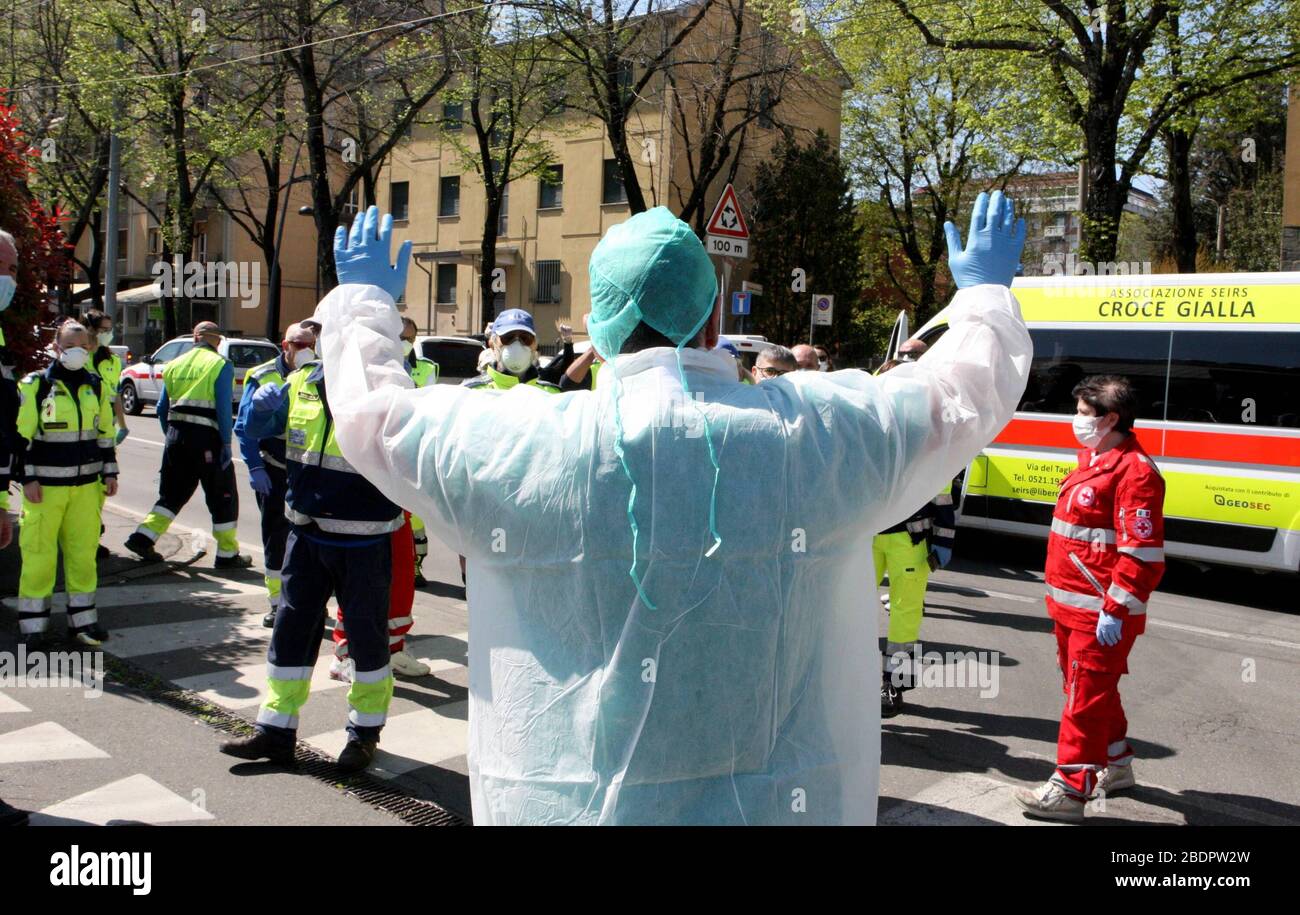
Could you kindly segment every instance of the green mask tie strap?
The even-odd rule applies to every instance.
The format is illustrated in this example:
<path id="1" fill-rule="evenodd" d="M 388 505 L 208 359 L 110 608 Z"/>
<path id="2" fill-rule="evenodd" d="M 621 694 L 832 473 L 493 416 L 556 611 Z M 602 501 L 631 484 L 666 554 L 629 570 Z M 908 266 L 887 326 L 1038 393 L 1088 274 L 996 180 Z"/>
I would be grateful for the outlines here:
<path id="1" fill-rule="evenodd" d="M 631 487 L 627 508 L 627 517 L 632 536 L 632 564 L 628 571 L 641 600 L 651 611 L 657 609 L 645 593 L 642 580 L 637 571 L 637 548 L 639 537 L 639 531 L 634 512 L 637 489 L 636 483 L 626 459 L 623 443 L 623 428 L 620 405 L 622 386 L 621 378 L 615 365 L 611 362 L 610 373 L 615 380 L 614 409 L 615 431 L 614 449 Z"/>
<path id="2" fill-rule="evenodd" d="M 676 347 L 675 352 L 680 382 L 687 397 L 694 405 L 704 425 L 706 443 L 714 473 L 710 499 L 709 518 L 709 528 L 714 541 L 711 547 L 705 553 L 706 558 L 711 557 L 721 545 L 722 539 L 716 528 L 716 501 L 720 472 L 720 465 L 717 458 L 712 435 L 711 425 L 705 413 L 691 393 L 681 360 L 682 344 Z"/>

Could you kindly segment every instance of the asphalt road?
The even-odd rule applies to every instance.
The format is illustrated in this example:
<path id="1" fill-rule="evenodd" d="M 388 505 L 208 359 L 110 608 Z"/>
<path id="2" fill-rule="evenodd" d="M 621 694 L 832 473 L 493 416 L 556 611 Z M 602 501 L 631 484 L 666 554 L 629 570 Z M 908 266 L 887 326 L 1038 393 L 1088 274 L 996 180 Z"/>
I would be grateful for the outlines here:
<path id="1" fill-rule="evenodd" d="M 1104 821 L 1217 824 L 1300 824 L 1300 718 L 1295 714 L 1300 675 L 1300 578 L 1222 568 L 1205 571 L 1175 562 L 1149 604 L 1148 629 L 1134 649 L 1122 688 L 1141 787 L 1129 797 L 1111 799 L 1104 810 L 1090 808 L 1090 817 Z M 1041 782 L 1051 774 L 1062 694 L 1051 627 L 1042 603 L 1042 543 L 984 533 L 959 533 L 954 566 L 933 576 L 922 635 L 925 651 L 938 652 L 932 683 L 909 693 L 905 713 L 884 723 L 880 815 L 881 823 L 1024 823 L 1009 799 L 1013 786 Z M 131 418 L 132 434 L 118 453 L 124 469 L 116 507 L 142 516 L 154 502 L 163 437 L 153 415 Z M 242 461 L 237 460 L 241 505 L 238 537 L 260 563 L 258 516 Z M 429 579 L 460 585 L 456 557 L 435 540 L 424 569 Z M 179 515 L 178 524 L 205 531 L 211 525 L 198 495 Z M 961 658 L 969 651 L 984 667 L 973 667 Z M 961 671 L 972 674 L 965 686 L 954 681 Z M 864 596 L 864 609 L 876 606 L 875 594 Z"/>

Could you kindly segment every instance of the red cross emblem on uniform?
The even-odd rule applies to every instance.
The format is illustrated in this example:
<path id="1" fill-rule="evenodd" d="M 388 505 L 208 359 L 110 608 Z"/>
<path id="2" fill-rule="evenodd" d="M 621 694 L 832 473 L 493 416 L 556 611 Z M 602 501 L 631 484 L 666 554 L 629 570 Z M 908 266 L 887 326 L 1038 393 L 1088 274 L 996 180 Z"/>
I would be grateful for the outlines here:
<path id="1" fill-rule="evenodd" d="M 1077 500 L 1080 505 L 1084 507 L 1091 507 L 1095 501 L 1095 493 L 1093 489 L 1085 486 L 1078 491 Z"/>
<path id="2" fill-rule="evenodd" d="M 1148 518 L 1140 517 L 1133 520 L 1133 530 L 1136 537 L 1143 540 L 1150 539 L 1153 533 L 1153 526 L 1152 521 Z"/>

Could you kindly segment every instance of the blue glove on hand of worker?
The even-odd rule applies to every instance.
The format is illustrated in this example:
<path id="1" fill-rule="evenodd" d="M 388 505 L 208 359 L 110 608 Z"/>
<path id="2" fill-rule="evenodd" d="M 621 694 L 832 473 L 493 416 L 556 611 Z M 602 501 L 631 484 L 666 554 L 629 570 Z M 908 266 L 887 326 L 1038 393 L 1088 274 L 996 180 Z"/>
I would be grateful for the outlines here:
<path id="1" fill-rule="evenodd" d="M 1099 613 L 1099 618 L 1096 630 L 1096 637 L 1099 643 L 1104 646 L 1113 646 L 1121 640 L 1122 624 L 1123 620 L 1119 617 L 1111 616 L 1103 611 Z"/>
<path id="2" fill-rule="evenodd" d="M 280 385 L 269 383 L 258 387 L 253 394 L 252 405 L 254 411 L 260 413 L 272 413 L 278 410 L 284 403 L 288 395 L 288 384 Z"/>
<path id="3" fill-rule="evenodd" d="M 950 562 L 952 557 L 952 549 L 945 547 L 935 545 L 932 550 L 936 554 L 938 558 L 940 568 L 946 568 Z"/>
<path id="4" fill-rule="evenodd" d="M 251 488 L 257 493 L 263 495 L 269 495 L 272 488 L 272 483 L 268 473 L 261 467 L 251 468 L 249 472 Z"/>
<path id="5" fill-rule="evenodd" d="M 376 206 L 370 206 L 364 214 L 359 214 L 353 221 L 350 233 L 341 226 L 335 230 L 334 253 L 336 271 L 340 284 L 361 284 L 378 286 L 383 289 L 395 300 L 401 296 L 405 290 L 412 245 L 410 240 L 404 241 L 393 264 L 389 263 L 392 235 L 392 215 L 386 213 L 381 220 Z"/>
<path id="6" fill-rule="evenodd" d="M 963 250 L 960 232 L 950 220 L 944 226 L 947 241 L 949 268 L 957 287 L 961 289 L 983 284 L 1010 286 L 1020 266 L 1020 259 L 1026 236 L 1025 219 L 1015 219 L 1013 201 L 997 190 L 991 195 L 981 192 L 975 202 L 966 246 Z"/>
<path id="7" fill-rule="evenodd" d="M 124 427 L 117 429 L 115 445 L 119 445 L 129 436 L 129 430 Z"/>

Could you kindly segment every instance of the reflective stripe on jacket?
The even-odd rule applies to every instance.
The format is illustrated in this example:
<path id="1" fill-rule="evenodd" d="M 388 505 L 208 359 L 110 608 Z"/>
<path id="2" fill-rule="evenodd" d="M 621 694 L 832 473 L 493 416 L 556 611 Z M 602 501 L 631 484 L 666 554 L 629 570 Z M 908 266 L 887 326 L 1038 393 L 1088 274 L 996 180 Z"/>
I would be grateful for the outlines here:
<path id="1" fill-rule="evenodd" d="M 17 424 L 18 433 L 26 440 L 26 448 L 17 471 L 24 482 L 35 481 L 43 485 L 76 486 L 117 475 L 113 411 L 103 381 L 88 371 L 67 372 L 54 363 L 44 371 L 25 376 L 19 386 L 21 399 Z"/>
<path id="2" fill-rule="evenodd" d="M 463 386 L 471 388 L 488 388 L 502 390 L 512 388 L 521 383 L 534 386 L 542 390 L 553 393 L 560 393 L 560 388 L 556 385 L 538 377 L 536 367 L 530 367 L 523 377 L 500 372 L 490 365 L 482 374 L 462 382 Z"/>
<path id="3" fill-rule="evenodd" d="M 1079 629 L 1095 629 L 1099 611 L 1131 621 L 1137 634 L 1145 630 L 1146 603 L 1164 572 L 1163 507 L 1165 484 L 1155 464 L 1143 450 L 1133 433 L 1123 443 L 1092 461 L 1092 451 L 1079 452 L 1079 467 L 1064 479 L 1052 521 L 1045 572 L 1049 614 L 1064 626 Z"/>
<path id="4" fill-rule="evenodd" d="M 218 430 L 216 386 L 218 377 L 228 361 L 209 346 L 199 345 L 167 364 L 163 372 L 163 382 L 168 398 L 168 423 L 186 423 Z M 220 406 L 230 410 L 229 403 Z"/>
<path id="5" fill-rule="evenodd" d="M 347 462 L 337 445 L 333 418 L 328 404 L 322 368 L 319 363 L 311 363 L 293 372 L 287 379 L 289 387 L 287 417 L 285 428 L 287 476 L 286 517 L 296 525 L 314 524 L 324 533 L 347 536 L 371 536 L 389 533 L 400 528 L 404 520 L 401 509 L 386 498 Z"/>

